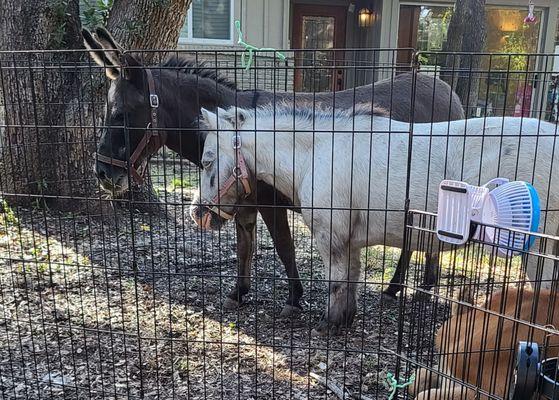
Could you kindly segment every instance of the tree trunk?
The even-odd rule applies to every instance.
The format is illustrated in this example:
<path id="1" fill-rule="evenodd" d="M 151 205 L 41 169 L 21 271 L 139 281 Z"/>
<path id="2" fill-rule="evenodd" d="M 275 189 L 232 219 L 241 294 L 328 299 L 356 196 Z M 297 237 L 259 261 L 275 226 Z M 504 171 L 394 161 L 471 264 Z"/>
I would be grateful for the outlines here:
<path id="1" fill-rule="evenodd" d="M 447 41 L 443 50 L 449 52 L 458 52 L 477 53 L 485 50 L 486 32 L 485 0 L 462 0 L 456 2 L 447 33 Z M 451 85 L 460 98 L 469 117 L 477 107 L 480 74 L 479 70 L 481 66 L 482 56 L 469 54 L 461 55 L 449 54 L 446 58 L 445 67 L 441 77 Z"/>
<path id="2" fill-rule="evenodd" d="M 13 203 L 26 204 L 45 199 L 40 195 L 81 196 L 91 191 L 92 185 L 80 182 L 77 186 L 85 191 L 73 191 L 76 182 L 71 179 L 77 171 L 83 172 L 85 167 L 84 148 L 80 142 L 81 134 L 73 129 L 64 129 L 68 124 L 66 112 L 67 99 L 77 97 L 76 88 L 80 88 L 80 75 L 74 70 L 81 57 L 80 53 L 60 52 L 33 52 L 24 53 L 2 52 L 0 58 L 1 101 L 5 112 L 4 118 L 7 126 L 2 136 L 1 187 L 3 192 L 17 195 L 8 197 Z M 75 48 L 81 47 L 78 0 L 60 1 L 28 0 L 3 0 L 0 10 L 0 50 L 17 50 Z"/>
<path id="3" fill-rule="evenodd" d="M 175 49 L 181 29 L 184 23 L 187 10 L 192 0 L 121 0 L 114 2 L 107 25 L 107 29 L 120 44 L 126 49 Z"/>
<path id="4" fill-rule="evenodd" d="M 3 0 L 0 4 L 0 51 L 5 50 L 0 55 L 0 121 L 5 121 L 7 128 L 0 132 L 0 190 L 12 204 L 28 205 L 37 201 L 64 210 L 80 209 L 85 205 L 78 199 L 95 198 L 98 187 L 92 171 L 97 132 L 92 127 L 102 123 L 103 89 L 106 81 L 85 63 L 89 56 L 84 52 L 44 52 L 14 53 L 13 50 L 83 49 L 78 0 Z M 113 29 L 116 39 L 129 49 L 175 48 L 190 0 L 116 0 L 109 15 L 108 26 Z M 136 193 L 135 198 L 154 200 L 150 189 Z"/>

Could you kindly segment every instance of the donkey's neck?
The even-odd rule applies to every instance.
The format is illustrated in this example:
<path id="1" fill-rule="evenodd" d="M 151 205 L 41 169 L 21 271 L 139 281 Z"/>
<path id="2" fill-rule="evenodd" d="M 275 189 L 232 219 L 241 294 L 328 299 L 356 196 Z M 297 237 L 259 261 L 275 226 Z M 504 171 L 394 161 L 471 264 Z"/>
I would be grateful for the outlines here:
<path id="1" fill-rule="evenodd" d="M 166 145 L 182 157 L 199 166 L 204 147 L 207 132 L 200 130 L 199 119 L 202 107 L 212 111 L 219 107 L 225 108 L 234 105 L 245 107 L 250 107 L 254 99 L 259 97 L 256 91 L 239 92 L 224 84 L 217 82 L 213 79 L 196 77 L 196 75 L 188 75 L 178 82 L 168 82 L 174 89 L 166 93 L 167 97 L 161 101 L 169 107 L 169 111 L 166 115 L 165 127 L 176 128 L 169 131 Z"/>
<path id="2" fill-rule="evenodd" d="M 199 116 L 202 107 L 213 111 L 218 107 L 226 107 L 235 103 L 236 91 L 229 87 L 212 79 L 199 77 L 192 74 L 178 77 L 175 71 L 172 76 L 162 75 L 161 85 L 171 88 L 162 92 L 160 102 L 164 107 L 162 126 L 168 127 L 166 146 L 195 164 L 200 165 L 200 160 L 206 136 L 206 132 L 199 127 Z"/>

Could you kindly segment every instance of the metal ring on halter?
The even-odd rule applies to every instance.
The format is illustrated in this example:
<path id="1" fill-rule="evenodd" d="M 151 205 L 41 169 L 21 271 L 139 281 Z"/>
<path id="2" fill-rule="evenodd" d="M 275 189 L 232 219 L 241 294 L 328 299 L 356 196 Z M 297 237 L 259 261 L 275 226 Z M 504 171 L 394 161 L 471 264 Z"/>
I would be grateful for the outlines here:
<path id="1" fill-rule="evenodd" d="M 232 145 L 233 145 L 233 149 L 237 149 L 241 148 L 242 144 L 241 140 L 240 135 L 238 135 L 238 133 L 233 136 Z"/>
<path id="2" fill-rule="evenodd" d="M 239 179 L 239 178 L 243 177 L 242 169 L 238 166 L 235 166 L 233 169 L 232 174 L 235 178 Z"/>

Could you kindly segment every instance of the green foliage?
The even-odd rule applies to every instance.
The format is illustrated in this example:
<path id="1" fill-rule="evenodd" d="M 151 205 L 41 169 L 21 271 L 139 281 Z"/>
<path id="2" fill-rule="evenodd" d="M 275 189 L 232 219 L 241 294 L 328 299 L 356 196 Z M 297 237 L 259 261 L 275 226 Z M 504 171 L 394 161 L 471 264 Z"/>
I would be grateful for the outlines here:
<path id="1" fill-rule="evenodd" d="M 5 199 L 1 199 L 0 204 L 1 213 L 0 215 L 4 221 L 5 224 L 10 225 L 16 225 L 18 224 L 18 220 L 13 210 L 8 204 Z"/>
<path id="2" fill-rule="evenodd" d="M 90 29 L 94 29 L 98 26 L 106 26 L 110 10 L 111 10 L 114 2 L 114 0 L 80 0 L 80 15 L 83 26 Z"/>
<path id="3" fill-rule="evenodd" d="M 40 263 L 37 265 L 37 269 L 38 273 L 43 274 L 47 273 L 49 268 L 48 264 L 46 263 Z"/>
<path id="4" fill-rule="evenodd" d="M 65 39 L 67 23 L 68 11 L 68 0 L 50 0 L 50 10 L 53 16 L 53 31 L 50 33 L 48 47 L 53 49 L 57 49 L 62 47 L 66 44 Z"/>
<path id="5" fill-rule="evenodd" d="M 534 30 L 528 25 L 524 25 L 516 31 L 509 33 L 506 37 L 501 51 L 505 53 L 529 53 L 534 51 L 531 48 L 531 43 L 536 42 L 531 36 Z M 523 54 L 514 54 L 510 56 L 510 70 L 521 71 L 526 70 L 528 57 Z M 503 62 L 508 63 L 508 55 Z M 508 69 L 508 65 L 504 65 L 503 67 Z"/>
<path id="6" fill-rule="evenodd" d="M 188 184 L 181 179 L 180 178 L 174 177 L 171 182 L 171 186 L 173 190 L 179 189 L 180 188 L 184 188 L 188 186 Z"/>

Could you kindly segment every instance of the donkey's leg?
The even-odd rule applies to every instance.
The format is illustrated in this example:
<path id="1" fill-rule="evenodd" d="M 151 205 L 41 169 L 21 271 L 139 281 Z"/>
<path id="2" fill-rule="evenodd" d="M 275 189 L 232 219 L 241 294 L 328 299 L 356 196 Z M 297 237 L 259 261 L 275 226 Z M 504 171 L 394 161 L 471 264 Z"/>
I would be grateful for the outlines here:
<path id="1" fill-rule="evenodd" d="M 224 304 L 224 308 L 233 309 L 238 307 L 242 302 L 242 297 L 250 291 L 250 282 L 252 258 L 254 251 L 257 212 L 256 209 L 248 207 L 242 207 L 237 214 L 235 218 L 237 235 L 237 250 L 238 272 L 236 285 L 232 291 L 228 296 Z"/>
<path id="2" fill-rule="evenodd" d="M 412 252 L 406 249 L 402 249 L 400 257 L 398 261 L 396 269 L 388 287 L 383 291 L 383 296 L 388 299 L 392 300 L 396 298 L 396 294 L 401 290 L 401 283 L 409 265 L 411 258 Z"/>
<path id="3" fill-rule="evenodd" d="M 272 237 L 277 252 L 281 260 L 285 267 L 288 279 L 289 295 L 287 302 L 281 313 L 281 317 L 288 317 L 301 310 L 300 300 L 303 294 L 303 290 L 295 260 L 295 251 L 293 242 L 288 223 L 286 208 L 266 208 L 262 207 L 259 211 Z"/>
<path id="4" fill-rule="evenodd" d="M 358 280 L 360 272 L 359 248 L 350 249 L 347 244 L 342 245 L 334 240 L 317 240 L 317 246 L 323 258 L 326 269 L 326 277 L 328 281 L 329 292 L 325 311 L 316 329 L 319 334 L 324 335 L 330 334 L 335 335 L 340 333 L 341 328 L 350 327 L 352 323 L 356 312 L 357 300 L 356 281 Z"/>

